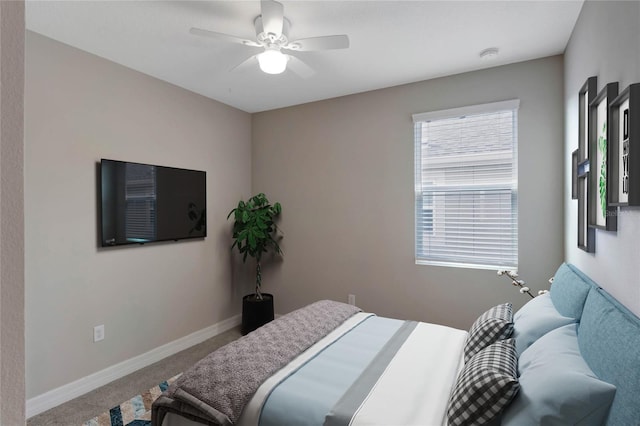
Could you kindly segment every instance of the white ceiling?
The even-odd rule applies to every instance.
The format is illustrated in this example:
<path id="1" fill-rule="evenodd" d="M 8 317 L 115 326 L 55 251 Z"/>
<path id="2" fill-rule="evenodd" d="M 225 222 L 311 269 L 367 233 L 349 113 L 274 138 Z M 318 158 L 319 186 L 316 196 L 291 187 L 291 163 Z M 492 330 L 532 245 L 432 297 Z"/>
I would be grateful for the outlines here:
<path id="1" fill-rule="evenodd" d="M 283 1 L 285 15 L 291 22 L 289 39 L 338 34 L 348 34 L 350 49 L 297 53 L 316 73 L 304 79 L 289 70 L 279 76 L 261 73 L 257 65 L 232 71 L 230 69 L 261 49 L 222 42 L 189 34 L 190 27 L 198 27 L 254 40 L 253 20 L 260 14 L 260 1 L 42 1 L 28 0 L 26 5 L 27 29 L 248 112 L 257 112 L 505 64 L 563 53 L 582 6 L 583 0 L 553 1 Z M 493 60 L 480 60 L 479 53 L 488 47 L 499 47 L 500 55 Z"/>

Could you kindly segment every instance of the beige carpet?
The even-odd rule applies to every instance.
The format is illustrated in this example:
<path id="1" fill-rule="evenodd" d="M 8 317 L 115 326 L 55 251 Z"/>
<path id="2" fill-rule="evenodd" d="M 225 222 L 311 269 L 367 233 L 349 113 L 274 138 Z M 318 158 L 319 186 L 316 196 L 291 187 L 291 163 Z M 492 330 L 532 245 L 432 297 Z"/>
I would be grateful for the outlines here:
<path id="1" fill-rule="evenodd" d="M 240 337 L 240 328 L 237 327 L 179 353 L 173 355 L 75 399 L 36 416 L 29 418 L 27 422 L 27 426 L 58 426 L 81 425 L 87 421 L 144 392 L 164 381 L 184 371 L 196 362 L 214 350 Z"/>

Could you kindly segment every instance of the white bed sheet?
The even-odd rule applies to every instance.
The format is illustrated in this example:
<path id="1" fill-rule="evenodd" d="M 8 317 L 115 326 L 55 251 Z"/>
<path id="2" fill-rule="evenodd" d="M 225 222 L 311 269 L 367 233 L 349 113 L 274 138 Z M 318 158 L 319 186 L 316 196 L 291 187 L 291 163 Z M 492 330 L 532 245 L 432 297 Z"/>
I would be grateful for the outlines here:
<path id="1" fill-rule="evenodd" d="M 435 426 L 446 425 L 446 410 L 450 394 L 464 362 L 462 354 L 467 332 L 435 324 L 419 323 L 418 325 L 390 363 L 350 423 L 355 426 L 372 425 L 428 425 Z"/>

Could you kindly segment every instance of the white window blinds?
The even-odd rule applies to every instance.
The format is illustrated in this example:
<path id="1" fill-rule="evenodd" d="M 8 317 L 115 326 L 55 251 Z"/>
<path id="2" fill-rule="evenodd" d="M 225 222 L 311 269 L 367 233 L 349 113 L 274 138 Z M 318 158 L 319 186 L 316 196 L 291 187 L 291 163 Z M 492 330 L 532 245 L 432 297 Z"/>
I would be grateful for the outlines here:
<path id="1" fill-rule="evenodd" d="M 414 115 L 415 131 L 415 237 L 416 263 L 490 269 L 517 268 L 518 238 L 517 201 L 517 111 L 520 101 L 514 100 Z"/>

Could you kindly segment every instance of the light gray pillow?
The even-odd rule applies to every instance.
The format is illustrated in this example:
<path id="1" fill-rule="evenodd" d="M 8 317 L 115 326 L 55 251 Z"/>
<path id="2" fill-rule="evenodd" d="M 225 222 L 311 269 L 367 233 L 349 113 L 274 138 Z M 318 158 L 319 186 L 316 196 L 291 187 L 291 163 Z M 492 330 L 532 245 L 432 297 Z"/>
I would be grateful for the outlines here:
<path id="1" fill-rule="evenodd" d="M 562 326 L 578 322 L 575 318 L 566 317 L 560 314 L 555 307 L 551 299 L 551 295 L 547 293 L 536 297 L 528 302 L 514 314 L 514 331 L 513 336 L 516 341 L 516 350 L 518 357 L 534 342 L 548 332 Z"/>
<path id="2" fill-rule="evenodd" d="M 519 360 L 519 378 L 520 390 L 518 394 L 503 413 L 502 425 L 509 426 L 536 425 L 567 425 L 598 426 L 605 424 L 616 390 L 615 386 L 598 379 L 582 357 L 579 350 L 577 335 L 577 324 L 570 324 L 551 331 L 540 338 L 524 351 Z"/>

